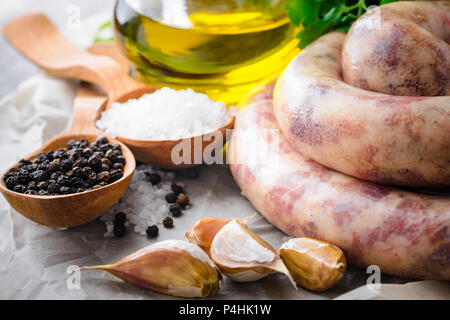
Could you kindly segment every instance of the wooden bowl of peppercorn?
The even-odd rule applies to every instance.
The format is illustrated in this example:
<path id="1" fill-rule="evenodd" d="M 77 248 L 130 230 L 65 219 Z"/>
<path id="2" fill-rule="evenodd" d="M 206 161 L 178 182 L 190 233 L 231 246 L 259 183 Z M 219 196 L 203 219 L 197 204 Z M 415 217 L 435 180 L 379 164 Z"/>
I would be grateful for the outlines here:
<path id="1" fill-rule="evenodd" d="M 59 228 L 79 226 L 94 220 L 110 208 L 121 197 L 128 187 L 136 167 L 135 157 L 126 145 L 114 139 L 104 137 L 94 124 L 101 106 L 106 103 L 106 99 L 95 91 L 83 86 L 78 92 L 74 107 L 74 118 L 70 129 L 47 143 L 35 152 L 7 170 L 0 178 L 0 191 L 12 207 L 18 212 L 30 220 L 46 226 Z"/>

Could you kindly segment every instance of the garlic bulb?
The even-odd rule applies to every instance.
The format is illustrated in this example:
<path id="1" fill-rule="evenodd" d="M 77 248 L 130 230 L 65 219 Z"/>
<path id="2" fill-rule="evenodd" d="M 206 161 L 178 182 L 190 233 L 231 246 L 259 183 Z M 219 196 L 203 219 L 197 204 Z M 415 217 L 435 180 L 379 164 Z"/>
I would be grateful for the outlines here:
<path id="1" fill-rule="evenodd" d="M 294 286 L 296 285 L 285 265 L 273 247 L 268 243 L 250 231 L 242 221 L 235 219 L 221 228 L 215 236 L 211 244 L 210 251 L 210 255 L 212 259 L 224 273 L 234 281 L 243 282 L 254 281 L 263 278 L 275 270 L 284 274 L 290 279 Z"/>
<path id="2" fill-rule="evenodd" d="M 332 287 L 341 279 L 345 272 L 346 268 L 346 259 L 344 254 L 341 249 L 327 242 L 308 238 L 296 238 L 290 240 L 282 245 L 280 249 L 280 255 L 291 274 L 298 284 L 307 289 L 314 291 L 323 291 Z"/>
<path id="3" fill-rule="evenodd" d="M 232 220 L 225 219 L 209 218 L 204 218 L 199 221 L 190 229 L 186 232 L 185 237 L 192 243 L 198 245 L 202 249 L 210 256 L 210 250 L 211 244 L 214 238 L 219 231 L 227 224 Z"/>
<path id="4" fill-rule="evenodd" d="M 113 264 L 100 266 L 86 267 L 81 269 L 93 269 L 106 271 L 129 283 L 155 291 L 166 294 L 183 297 L 204 297 L 215 294 L 219 291 L 222 283 L 222 277 L 215 265 L 204 251 L 194 244 L 177 240 L 168 240 L 153 244 L 134 253 Z"/>

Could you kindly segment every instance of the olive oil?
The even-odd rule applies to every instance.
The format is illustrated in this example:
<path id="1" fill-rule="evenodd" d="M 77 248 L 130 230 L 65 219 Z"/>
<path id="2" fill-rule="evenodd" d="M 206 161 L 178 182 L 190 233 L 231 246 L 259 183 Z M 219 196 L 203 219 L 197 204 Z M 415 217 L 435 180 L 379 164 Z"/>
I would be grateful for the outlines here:
<path id="1" fill-rule="evenodd" d="M 168 86 L 178 88 L 191 88 L 199 92 L 205 92 L 213 99 L 230 104 L 238 103 L 250 90 L 257 86 L 274 80 L 298 52 L 295 35 L 297 31 L 290 23 L 286 13 L 283 8 L 286 1 L 269 0 L 225 1 L 162 0 L 158 1 L 146 0 L 119 0 L 116 5 L 115 18 L 116 36 L 124 51 L 135 66 L 134 75 L 138 80 L 157 86 Z"/>

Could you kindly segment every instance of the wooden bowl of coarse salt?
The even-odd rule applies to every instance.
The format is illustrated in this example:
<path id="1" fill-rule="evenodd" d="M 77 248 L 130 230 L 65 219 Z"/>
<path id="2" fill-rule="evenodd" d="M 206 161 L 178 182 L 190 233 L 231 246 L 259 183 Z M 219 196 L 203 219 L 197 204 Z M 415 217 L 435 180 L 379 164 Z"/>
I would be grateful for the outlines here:
<path id="1" fill-rule="evenodd" d="M 141 96 L 136 92 L 136 98 L 128 96 L 118 99 L 118 103 L 113 103 L 105 110 L 101 114 L 96 123 L 98 128 L 110 136 L 116 138 L 124 143 L 131 149 L 137 160 L 163 169 L 181 169 L 197 166 L 205 163 L 212 164 L 217 159 L 222 159 L 221 151 L 227 139 L 227 130 L 233 129 L 235 117 L 229 113 L 225 104 L 211 100 L 207 95 L 189 90 L 176 90 L 168 88 L 162 88 L 152 93 L 148 93 Z"/>

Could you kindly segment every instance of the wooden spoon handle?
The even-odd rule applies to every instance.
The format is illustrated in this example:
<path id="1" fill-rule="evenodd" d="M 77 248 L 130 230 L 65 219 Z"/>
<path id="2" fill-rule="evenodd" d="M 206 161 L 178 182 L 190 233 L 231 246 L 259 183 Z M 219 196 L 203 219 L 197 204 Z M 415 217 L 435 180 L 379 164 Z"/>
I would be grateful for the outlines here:
<path id="1" fill-rule="evenodd" d="M 77 134 L 90 135 L 88 134 L 99 135 L 103 133 L 99 130 L 98 130 L 95 124 L 101 110 L 107 100 L 103 95 L 87 84 L 81 84 L 78 89 L 74 103 L 73 110 L 73 118 L 71 128 L 64 134 L 69 135 Z"/>
<path id="2" fill-rule="evenodd" d="M 138 89 L 144 85 L 135 81 L 128 76 L 117 62 L 107 56 L 91 54 L 77 48 L 65 38 L 46 16 L 40 13 L 36 13 L 21 17 L 9 23 L 2 29 L 5 36 L 19 52 L 40 67 L 52 75 L 86 81 L 98 85 L 107 92 L 110 101 L 114 101 L 125 93 Z"/>

